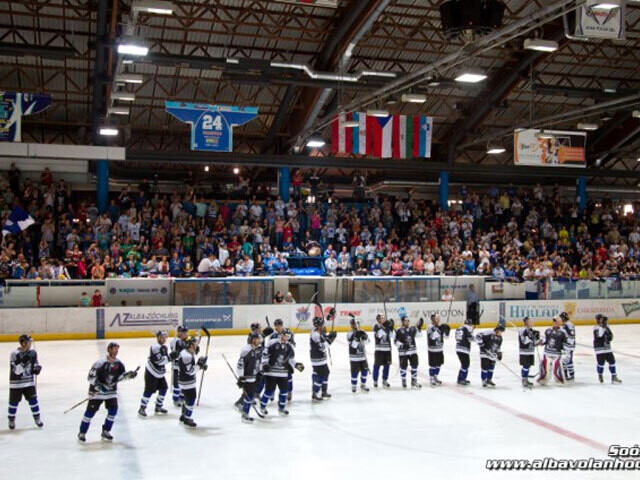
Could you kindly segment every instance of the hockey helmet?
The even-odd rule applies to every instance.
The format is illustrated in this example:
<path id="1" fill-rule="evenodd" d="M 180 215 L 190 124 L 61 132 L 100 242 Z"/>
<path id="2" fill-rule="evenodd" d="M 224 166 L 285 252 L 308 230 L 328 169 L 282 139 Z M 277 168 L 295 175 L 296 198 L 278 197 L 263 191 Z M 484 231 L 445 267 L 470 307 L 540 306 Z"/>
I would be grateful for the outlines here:
<path id="1" fill-rule="evenodd" d="M 157 337 L 164 336 L 168 336 L 168 332 L 163 330 L 160 330 L 155 333 L 156 338 Z"/>
<path id="2" fill-rule="evenodd" d="M 317 328 L 320 327 L 322 327 L 324 324 L 324 320 L 320 317 L 314 317 L 313 320 L 313 326 Z"/>
<path id="3" fill-rule="evenodd" d="M 111 350 L 112 348 L 117 347 L 119 348 L 119 344 L 116 342 L 110 342 L 107 347 L 107 351 Z"/>
<path id="4" fill-rule="evenodd" d="M 255 339 L 260 339 L 262 338 L 260 334 L 259 333 L 254 331 L 255 332 L 251 332 L 248 337 L 249 343 L 250 343 Z"/>
<path id="5" fill-rule="evenodd" d="M 569 317 L 568 313 L 563 311 L 559 315 L 560 319 L 564 322 L 569 321 Z"/>
<path id="6" fill-rule="evenodd" d="M 376 317 L 376 321 L 380 321 L 384 320 L 384 318 L 383 314 L 377 314 Z"/>
<path id="7" fill-rule="evenodd" d="M 184 326 L 180 325 L 179 327 L 178 325 L 177 332 L 178 334 L 182 333 L 186 333 L 188 332 L 188 328 Z"/>
<path id="8" fill-rule="evenodd" d="M 281 319 L 276 319 L 274 322 L 274 326 L 283 326 L 283 320 Z"/>
<path id="9" fill-rule="evenodd" d="M 185 340 L 185 345 L 186 347 L 193 346 L 197 345 L 197 339 L 193 336 L 188 336 Z"/>
<path id="10" fill-rule="evenodd" d="M 251 332 L 256 331 L 260 329 L 260 323 L 256 322 L 255 322 L 250 325 Z"/>
<path id="11" fill-rule="evenodd" d="M 503 325 L 499 324 L 494 328 L 494 331 L 498 332 L 503 332 L 505 331 L 505 327 Z"/>
<path id="12" fill-rule="evenodd" d="M 26 342 L 32 342 L 33 340 L 31 336 L 27 334 L 24 334 L 19 337 L 19 342 L 21 345 Z"/>
<path id="13" fill-rule="evenodd" d="M 279 334 L 280 339 L 284 339 L 289 340 L 291 336 L 290 332 L 287 330 L 283 329 Z"/>

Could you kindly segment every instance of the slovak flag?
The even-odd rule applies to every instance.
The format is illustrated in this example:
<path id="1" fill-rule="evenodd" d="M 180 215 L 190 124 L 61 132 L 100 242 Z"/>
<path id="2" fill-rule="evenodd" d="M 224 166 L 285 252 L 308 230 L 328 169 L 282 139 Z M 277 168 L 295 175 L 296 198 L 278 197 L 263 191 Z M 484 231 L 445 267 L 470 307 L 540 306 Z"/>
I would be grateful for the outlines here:
<path id="1" fill-rule="evenodd" d="M 27 229 L 31 225 L 35 223 L 34 219 L 26 212 L 19 206 L 15 206 L 12 211 L 9 217 L 4 225 L 2 229 L 2 233 L 3 237 L 8 234 L 12 234 L 17 235 L 22 231 Z"/>

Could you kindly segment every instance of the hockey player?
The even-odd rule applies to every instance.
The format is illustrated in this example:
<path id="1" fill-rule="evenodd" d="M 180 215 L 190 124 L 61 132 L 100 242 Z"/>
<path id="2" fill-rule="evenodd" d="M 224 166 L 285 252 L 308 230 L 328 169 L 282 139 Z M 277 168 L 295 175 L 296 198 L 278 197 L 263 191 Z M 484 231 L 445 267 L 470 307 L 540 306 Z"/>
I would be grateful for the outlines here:
<path id="1" fill-rule="evenodd" d="M 390 366 L 392 362 L 391 351 L 391 341 L 395 335 L 394 328 L 394 324 L 393 320 L 387 320 L 381 313 L 376 316 L 376 323 L 373 327 L 373 332 L 375 344 L 373 376 L 373 384 L 374 388 L 378 388 L 379 368 L 383 367 L 382 378 L 383 387 L 388 388 L 391 386 L 388 382 Z"/>
<path id="2" fill-rule="evenodd" d="M 266 380 L 265 385 L 265 389 L 260 402 L 260 410 L 262 414 L 267 415 L 266 405 L 269 399 L 273 396 L 277 385 L 279 391 L 278 408 L 279 415 L 285 416 L 290 413 L 286 409 L 286 396 L 288 389 L 288 373 L 294 369 L 294 368 L 301 372 L 304 370 L 303 364 L 295 361 L 295 353 L 293 347 L 288 343 L 289 339 L 289 334 L 283 330 L 279 335 L 279 340 L 271 343 L 266 347 L 262 357 L 262 371 Z M 314 361 L 313 352 L 312 354 L 312 362 Z M 312 353 L 313 351 L 313 340 L 312 342 Z M 316 368 L 314 365 L 314 372 Z"/>
<path id="3" fill-rule="evenodd" d="M 594 338 L 593 343 L 597 361 L 597 369 L 599 382 L 603 384 L 603 374 L 605 361 L 609 363 L 609 368 L 611 375 L 611 383 L 616 384 L 623 383 L 617 376 L 616 372 L 615 357 L 611 349 L 610 343 L 613 339 L 613 335 L 608 325 L 608 317 L 598 314 L 596 318 L 597 325 L 594 328 Z"/>
<path id="4" fill-rule="evenodd" d="M 270 327 L 263 329 L 259 322 L 255 322 L 250 325 L 251 331 L 247 340 L 247 344 L 251 343 L 250 342 L 250 335 L 253 333 L 257 333 L 262 336 L 265 341 L 274 333 L 274 329 Z"/>
<path id="5" fill-rule="evenodd" d="M 192 418 L 193 410 L 196 400 L 197 395 L 196 366 L 203 370 L 207 370 L 207 356 L 202 356 L 196 360 L 197 350 L 197 339 L 189 335 L 184 341 L 185 348 L 180 352 L 180 356 L 178 360 L 179 368 L 179 387 L 184 397 L 184 401 L 182 405 L 182 413 L 179 420 L 185 427 L 195 428 L 196 424 Z"/>
<path id="6" fill-rule="evenodd" d="M 358 375 L 360 375 L 360 389 L 364 392 L 369 392 L 369 388 L 366 385 L 367 378 L 369 370 L 366 354 L 365 345 L 369 343 L 369 339 L 367 333 L 360 329 L 359 322 L 356 321 L 354 316 L 351 316 L 350 325 L 351 331 L 347 333 L 347 341 L 349 350 L 349 354 L 351 377 L 351 382 L 352 392 L 356 394 L 358 381 Z"/>
<path id="7" fill-rule="evenodd" d="M 461 364 L 457 381 L 458 385 L 465 386 L 471 384 L 467 379 L 470 363 L 470 354 L 471 342 L 475 341 L 473 332 L 476 326 L 472 324 L 472 319 L 466 319 L 463 325 L 457 328 L 455 333 L 456 345 L 456 352 Z"/>
<path id="8" fill-rule="evenodd" d="M 519 360 L 522 368 L 521 372 L 522 384 L 524 388 L 532 388 L 533 384 L 528 380 L 530 367 L 535 364 L 535 347 L 541 344 L 540 331 L 533 329 L 530 317 L 524 317 L 523 321 L 524 327 L 520 329 L 518 333 L 519 337 Z"/>
<path id="9" fill-rule="evenodd" d="M 242 420 L 246 422 L 253 422 L 253 418 L 251 418 L 249 414 L 259 382 L 260 372 L 262 357 L 262 337 L 256 332 L 251 332 L 249 336 L 250 343 L 244 346 L 241 351 L 237 365 L 238 387 L 243 390 L 242 405 L 240 409 L 242 416 Z"/>
<path id="10" fill-rule="evenodd" d="M 328 334 L 324 332 L 324 320 L 316 316 L 313 320 L 314 329 L 310 335 L 310 357 L 313 370 L 312 378 L 313 380 L 313 386 L 312 401 L 320 401 L 331 398 L 331 394 L 328 393 L 328 378 L 330 373 L 328 365 L 327 348 L 335 339 L 337 335 L 335 331 Z"/>
<path id="11" fill-rule="evenodd" d="M 416 336 L 421 336 L 421 331 L 425 321 L 421 318 L 418 322 L 417 326 L 410 326 L 410 320 L 403 306 L 398 311 L 401 322 L 401 327 L 396 331 L 395 338 L 395 344 L 398 349 L 399 357 L 401 379 L 403 388 L 407 388 L 406 376 L 409 363 L 411 367 L 411 388 L 422 388 L 417 380 L 418 366 L 418 357 L 416 344 L 415 340 Z"/>
<path id="12" fill-rule="evenodd" d="M 163 407 L 164 400 L 168 387 L 165 376 L 166 372 L 166 365 L 170 363 L 169 353 L 166 344 L 168 336 L 166 331 L 156 331 L 157 343 L 151 346 L 145 369 L 145 386 L 138 413 L 138 417 L 147 418 L 146 409 L 152 395 L 158 391 L 154 412 L 163 415 L 169 413 Z"/>
<path id="13" fill-rule="evenodd" d="M 431 315 L 431 324 L 427 330 L 428 361 L 429 365 L 430 385 L 433 386 L 441 385 L 443 383 L 437 377 L 444 362 L 443 346 L 444 336 L 449 337 L 450 329 L 449 325 L 445 324 L 440 325 L 440 317 L 435 313 Z"/>
<path id="14" fill-rule="evenodd" d="M 181 352 L 185 347 L 184 342 L 188 335 L 188 328 L 181 326 L 177 326 L 177 336 L 172 339 L 170 347 L 171 350 L 170 354 L 170 358 L 172 361 L 172 399 L 175 407 L 182 407 L 184 400 L 184 398 L 180 390 L 179 383 L 179 364 L 178 360 Z"/>
<path id="15" fill-rule="evenodd" d="M 42 368 L 38 362 L 37 354 L 35 350 L 31 349 L 32 339 L 29 335 L 21 335 L 19 338 L 19 347 L 10 354 L 10 381 L 8 415 L 8 425 L 11 430 L 15 429 L 15 419 L 19 403 L 23 396 L 29 403 L 35 424 L 39 427 L 43 427 L 43 422 L 41 421 L 35 381 L 35 376 L 40 374 Z"/>
<path id="16" fill-rule="evenodd" d="M 575 337 L 576 337 L 574 324 L 570 321 L 569 316 L 565 311 L 559 314 L 562 324 L 561 329 L 565 332 L 567 339 L 563 347 L 563 359 L 562 357 L 563 364 L 566 374 L 566 378 L 567 382 L 574 382 L 575 378 L 575 370 L 573 360 L 573 355 L 575 348 Z"/>
<path id="17" fill-rule="evenodd" d="M 282 319 L 276 319 L 274 322 L 274 330 L 265 342 L 265 345 L 272 341 L 277 341 L 279 336 L 282 331 L 286 331 L 289 335 L 289 344 L 295 349 L 296 345 L 295 341 L 294 336 L 290 329 L 284 327 Z M 288 381 L 288 385 L 287 400 L 289 403 L 292 399 L 293 383 L 293 374 L 289 372 Z M 270 400 L 273 401 L 273 398 Z"/>
<path id="18" fill-rule="evenodd" d="M 567 341 L 566 333 L 561 329 L 560 320 L 557 316 L 552 318 L 553 326 L 545 331 L 545 337 L 542 343 L 545 347 L 544 354 L 540 368 L 540 374 L 537 382 L 544 385 L 547 384 L 552 374 L 558 383 L 564 383 L 565 379 L 565 374 L 561 360 L 562 350 Z"/>
<path id="19" fill-rule="evenodd" d="M 481 366 L 481 375 L 483 387 L 491 386 L 495 388 L 495 384 L 492 380 L 495 364 L 497 360 L 502 360 L 502 353 L 500 349 L 503 341 L 502 335 L 505 329 L 502 325 L 497 325 L 493 330 L 479 333 L 475 337 L 480 350 Z"/>
<path id="20" fill-rule="evenodd" d="M 101 438 L 106 441 L 113 441 L 111 431 L 118 409 L 117 389 L 119 381 L 136 378 L 138 371 L 126 371 L 124 364 L 117 357 L 119 350 L 119 344 L 115 342 L 110 342 L 107 347 L 107 355 L 94 363 L 88 375 L 89 387 L 89 399 L 86 410 L 80 425 L 80 430 L 78 434 L 78 439 L 81 443 L 86 441 L 86 435 L 93 417 L 103 401 L 107 410 L 107 415 L 102 428 Z"/>

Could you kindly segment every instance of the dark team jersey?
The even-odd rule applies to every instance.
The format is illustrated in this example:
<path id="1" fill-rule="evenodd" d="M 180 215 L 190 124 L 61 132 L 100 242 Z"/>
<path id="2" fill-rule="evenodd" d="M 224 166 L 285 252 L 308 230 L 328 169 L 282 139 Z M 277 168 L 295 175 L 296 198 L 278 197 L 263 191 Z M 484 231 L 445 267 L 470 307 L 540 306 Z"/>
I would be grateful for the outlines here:
<path id="1" fill-rule="evenodd" d="M 310 335 L 310 357 L 312 366 L 320 366 L 328 364 L 327 347 L 330 343 L 327 338 L 326 334 L 313 331 Z"/>
<path id="2" fill-rule="evenodd" d="M 434 325 L 430 325 L 427 330 L 427 346 L 429 352 L 443 352 L 443 336 L 439 326 Z"/>
<path id="3" fill-rule="evenodd" d="M 179 368 L 179 358 L 180 354 L 185 348 L 185 344 L 184 340 L 180 339 L 178 336 L 172 339 L 170 347 L 171 351 L 177 353 L 177 357 L 173 362 L 173 368 L 178 371 Z"/>
<path id="4" fill-rule="evenodd" d="M 37 365 L 39 365 L 36 351 L 34 350 L 23 351 L 22 349 L 18 348 L 11 353 L 10 358 L 10 388 L 24 388 L 34 386 L 35 382 L 33 372 L 33 368 Z"/>
<path id="5" fill-rule="evenodd" d="M 613 340 L 613 334 L 609 327 L 603 327 L 599 325 L 595 325 L 593 330 L 594 334 L 593 346 L 596 354 L 612 353 L 610 342 Z"/>
<path id="6" fill-rule="evenodd" d="M 269 371 L 264 373 L 265 376 L 278 377 L 288 377 L 289 373 L 292 372 L 295 367 L 295 352 L 293 348 L 290 344 L 278 341 L 276 342 L 271 342 L 269 346 L 265 348 L 265 350 L 262 356 L 262 364 L 269 365 Z"/>
<path id="7" fill-rule="evenodd" d="M 150 351 L 146 366 L 146 370 L 152 375 L 157 378 L 161 378 L 165 376 L 166 372 L 165 366 L 170 362 L 168 350 L 165 345 L 155 344 L 150 347 Z"/>
<path id="8" fill-rule="evenodd" d="M 567 340 L 566 333 L 560 328 L 557 329 L 549 328 L 545 332 L 545 338 L 543 342 L 545 347 L 544 352 L 546 354 L 558 356 L 562 354 L 563 347 Z"/>
<path id="9" fill-rule="evenodd" d="M 475 338 L 480 350 L 480 357 L 495 361 L 496 360 L 502 344 L 503 338 L 495 334 L 494 331 L 489 331 L 485 332 L 482 332 L 476 335 Z"/>
<path id="10" fill-rule="evenodd" d="M 402 356 L 416 354 L 417 350 L 415 338 L 417 336 L 421 336 L 421 332 L 414 326 L 407 327 L 400 327 L 395 334 L 395 344 L 398 349 L 399 356 Z"/>
<path id="11" fill-rule="evenodd" d="M 575 350 L 575 337 L 576 337 L 574 324 L 570 321 L 564 322 L 561 328 L 565 333 L 566 337 L 567 337 L 563 348 L 567 351 L 571 351 Z"/>
<path id="12" fill-rule="evenodd" d="M 196 366 L 197 366 L 195 354 L 190 353 L 186 348 L 181 351 L 178 359 L 179 373 L 178 381 L 181 389 L 191 389 L 196 388 L 196 375 L 197 371 Z"/>
<path id="13" fill-rule="evenodd" d="M 124 364 L 118 359 L 111 361 L 107 355 L 94 363 L 88 375 L 88 380 L 90 384 L 89 391 L 90 399 L 105 400 L 111 399 L 117 397 L 117 385 L 126 371 Z"/>
<path id="14" fill-rule="evenodd" d="M 540 339 L 540 332 L 531 328 L 526 327 L 519 330 L 519 351 L 520 355 L 534 355 L 535 351 L 535 346 Z"/>
<path id="15" fill-rule="evenodd" d="M 394 334 L 393 330 L 377 323 L 373 326 L 373 330 L 375 345 L 375 351 L 391 351 L 391 339 Z"/>
<path id="16" fill-rule="evenodd" d="M 366 361 L 366 354 L 365 345 L 369 343 L 369 338 L 365 331 L 360 330 L 357 332 L 351 331 L 347 333 L 347 340 L 349 347 L 349 357 L 350 361 Z"/>
<path id="17" fill-rule="evenodd" d="M 456 352 L 469 354 L 470 352 L 471 344 L 474 340 L 473 332 L 473 328 L 469 325 L 462 325 L 456 329 L 455 335 L 456 343 Z"/>
<path id="18" fill-rule="evenodd" d="M 256 381 L 256 377 L 260 371 L 263 352 L 262 345 L 254 348 L 250 345 L 246 345 L 242 348 L 237 365 L 237 369 L 236 369 L 238 377 L 243 377 L 245 382 L 252 383 Z"/>

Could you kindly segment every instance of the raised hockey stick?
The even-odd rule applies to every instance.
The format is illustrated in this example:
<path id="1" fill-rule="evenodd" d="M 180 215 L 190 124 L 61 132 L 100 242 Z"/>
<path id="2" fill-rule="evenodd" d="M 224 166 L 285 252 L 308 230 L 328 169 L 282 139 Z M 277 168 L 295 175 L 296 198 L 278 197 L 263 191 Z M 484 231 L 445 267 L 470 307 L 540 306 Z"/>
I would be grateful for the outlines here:
<path id="1" fill-rule="evenodd" d="M 222 353 L 222 356 L 230 370 L 236 381 L 238 381 L 238 377 L 236 373 L 233 369 L 226 357 L 224 353 Z M 252 405 L 253 408 L 257 415 L 261 418 L 265 418 L 265 416 L 261 414 L 255 405 Z"/>
<path id="2" fill-rule="evenodd" d="M 316 300 L 314 303 L 320 310 L 322 318 L 324 324 L 325 318 L 324 311 L 322 306 L 319 301 Z M 330 344 L 328 344 L 327 351 L 330 362 L 330 365 L 333 366 L 332 363 L 332 359 L 330 347 Z"/>
<path id="3" fill-rule="evenodd" d="M 381 292 L 382 296 L 383 308 L 385 317 L 385 321 L 389 319 L 387 317 L 386 300 L 386 296 L 384 291 L 381 286 L 377 285 L 375 285 L 375 288 Z"/>
<path id="4" fill-rule="evenodd" d="M 314 302 L 318 294 L 318 292 L 315 292 L 305 310 L 305 313 L 303 318 L 301 315 L 301 318 L 299 320 L 295 330 L 294 333 L 298 333 L 298 329 L 304 317 L 305 319 L 308 312 L 310 306 L 313 302 L 315 304 Z"/>
<path id="5" fill-rule="evenodd" d="M 338 289 L 337 287 L 340 282 L 339 278 L 336 281 L 336 285 L 334 293 L 334 302 L 333 311 L 334 313 L 332 319 L 332 325 L 331 332 L 333 332 L 334 331 L 335 319 L 337 313 L 336 311 L 337 301 Z"/>
<path id="6" fill-rule="evenodd" d="M 208 355 L 210 343 L 210 333 L 207 328 L 203 325 L 201 328 L 205 333 L 207 337 L 207 342 L 205 355 L 208 359 Z M 204 376 L 207 370 L 203 370 L 202 373 L 199 389 L 198 394 L 196 405 L 199 406 L 200 399 L 202 391 Z"/>

